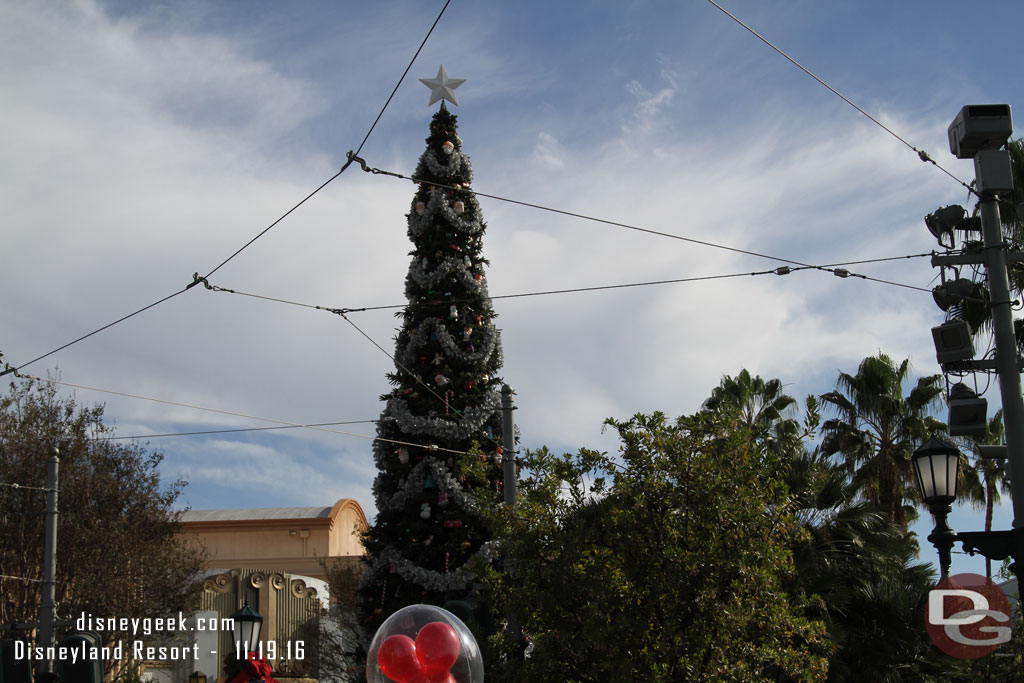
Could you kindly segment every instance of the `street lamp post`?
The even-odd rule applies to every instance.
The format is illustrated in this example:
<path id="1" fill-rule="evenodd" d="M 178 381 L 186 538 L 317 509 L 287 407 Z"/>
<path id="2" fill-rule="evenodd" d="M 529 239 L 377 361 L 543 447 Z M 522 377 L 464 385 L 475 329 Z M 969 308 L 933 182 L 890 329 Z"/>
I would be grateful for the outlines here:
<path id="1" fill-rule="evenodd" d="M 237 653 L 240 647 L 246 660 L 249 654 L 255 651 L 258 646 L 263 617 L 249 606 L 248 598 L 246 599 L 242 608 L 232 615 L 233 623 L 233 634 Z M 250 683 L 257 683 L 263 680 L 262 678 L 250 679 Z"/>
<path id="2" fill-rule="evenodd" d="M 947 517 L 952 510 L 951 506 L 956 496 L 956 486 L 958 478 L 960 451 L 953 446 L 936 438 L 931 438 L 913 453 L 913 461 L 919 487 L 924 501 L 936 519 L 936 527 L 927 539 L 938 549 L 940 560 L 940 578 L 946 578 L 951 562 L 951 550 L 957 538 L 957 534 L 948 526 Z"/>
<path id="3" fill-rule="evenodd" d="M 927 538 L 939 551 L 941 578 L 947 577 L 951 561 L 951 550 L 956 542 L 961 542 L 965 552 L 972 554 L 979 553 L 989 559 L 999 561 L 1012 557 L 1014 561 L 1009 568 L 1020 581 L 1019 570 L 1024 568 L 1018 565 L 1018 561 L 1024 559 L 1024 529 L 1018 528 L 1002 531 L 987 531 L 955 532 L 948 526 L 947 519 L 956 496 L 956 487 L 959 474 L 960 451 L 955 446 L 934 437 L 929 439 L 913 453 L 912 459 L 922 497 L 936 519 L 936 527 Z"/>

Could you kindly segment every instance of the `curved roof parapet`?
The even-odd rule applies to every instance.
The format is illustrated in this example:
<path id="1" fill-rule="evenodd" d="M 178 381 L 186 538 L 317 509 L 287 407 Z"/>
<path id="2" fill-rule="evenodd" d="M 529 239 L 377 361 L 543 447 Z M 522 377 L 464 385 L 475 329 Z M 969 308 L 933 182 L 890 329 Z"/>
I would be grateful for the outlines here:
<path id="1" fill-rule="evenodd" d="M 357 522 L 365 528 L 369 525 L 366 516 L 357 500 L 350 498 L 344 498 L 338 500 L 333 506 L 321 507 L 285 507 L 233 509 L 195 510 L 182 511 L 180 519 L 181 523 L 246 521 L 261 520 L 330 519 L 332 524 L 345 509 L 351 509 L 355 514 Z"/>

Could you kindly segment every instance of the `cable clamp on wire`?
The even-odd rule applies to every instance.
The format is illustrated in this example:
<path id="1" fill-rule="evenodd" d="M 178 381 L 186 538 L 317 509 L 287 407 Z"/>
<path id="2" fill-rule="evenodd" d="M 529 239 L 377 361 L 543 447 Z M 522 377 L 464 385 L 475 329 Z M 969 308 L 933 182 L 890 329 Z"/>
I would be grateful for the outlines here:
<path id="1" fill-rule="evenodd" d="M 17 378 L 23 378 L 19 373 L 17 368 L 13 366 L 6 362 L 4 362 L 2 371 L 0 371 L 0 377 L 9 374 L 13 374 Z"/>
<path id="2" fill-rule="evenodd" d="M 213 287 L 209 283 L 206 277 L 200 277 L 196 271 L 193 276 L 193 282 L 186 286 L 186 290 L 190 289 L 198 284 L 202 283 L 207 290 L 213 290 Z"/>
<path id="3" fill-rule="evenodd" d="M 791 273 L 792 269 L 788 266 L 780 266 L 774 271 L 774 274 L 782 276 L 783 275 L 787 275 Z"/>
<path id="4" fill-rule="evenodd" d="M 340 172 L 342 172 L 354 162 L 358 162 L 364 172 L 380 172 L 373 169 L 368 168 L 365 160 L 357 156 L 354 151 L 350 150 L 347 154 L 348 161 L 343 166 Z"/>
<path id="5" fill-rule="evenodd" d="M 929 156 L 927 152 L 923 150 L 917 150 L 918 155 L 921 161 L 926 162 L 935 163 L 933 159 Z"/>

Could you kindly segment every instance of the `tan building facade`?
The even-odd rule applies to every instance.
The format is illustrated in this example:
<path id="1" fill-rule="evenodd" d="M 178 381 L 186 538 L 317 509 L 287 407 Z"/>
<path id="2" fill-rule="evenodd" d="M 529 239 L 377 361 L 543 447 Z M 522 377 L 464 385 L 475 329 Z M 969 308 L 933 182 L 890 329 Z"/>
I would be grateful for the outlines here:
<path id="1" fill-rule="evenodd" d="M 227 570 L 241 568 L 259 569 L 326 579 L 320 560 L 342 557 L 356 559 L 364 554 L 359 535 L 368 528 L 367 517 L 355 499 L 342 499 L 328 507 L 265 508 L 214 510 L 192 510 L 183 512 L 181 517 L 182 531 L 196 540 L 207 549 L 206 568 Z"/>

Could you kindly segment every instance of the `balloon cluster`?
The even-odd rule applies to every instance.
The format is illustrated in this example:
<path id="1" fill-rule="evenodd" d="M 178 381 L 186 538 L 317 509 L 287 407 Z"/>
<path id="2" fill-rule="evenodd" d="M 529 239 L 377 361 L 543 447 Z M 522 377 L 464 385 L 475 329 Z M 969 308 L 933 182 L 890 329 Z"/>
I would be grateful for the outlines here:
<path id="1" fill-rule="evenodd" d="M 462 621 L 446 610 L 428 605 L 412 605 L 396 612 L 382 624 L 370 645 L 367 662 L 367 680 L 372 683 L 483 683 L 483 664 L 479 648 L 472 634 Z"/>
<path id="2" fill-rule="evenodd" d="M 398 683 L 457 683 L 450 671 L 457 659 L 460 652 L 459 638 L 453 628 L 444 622 L 433 622 L 423 627 L 417 635 L 415 641 L 408 636 L 399 634 L 388 637 L 381 645 L 377 657 L 380 668 L 384 674 Z"/>

